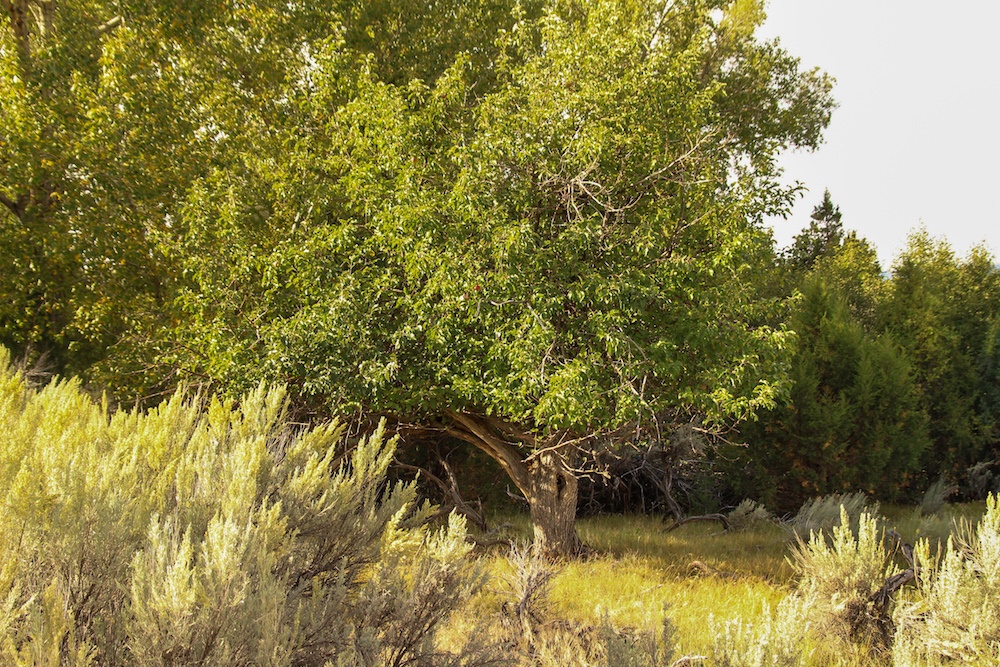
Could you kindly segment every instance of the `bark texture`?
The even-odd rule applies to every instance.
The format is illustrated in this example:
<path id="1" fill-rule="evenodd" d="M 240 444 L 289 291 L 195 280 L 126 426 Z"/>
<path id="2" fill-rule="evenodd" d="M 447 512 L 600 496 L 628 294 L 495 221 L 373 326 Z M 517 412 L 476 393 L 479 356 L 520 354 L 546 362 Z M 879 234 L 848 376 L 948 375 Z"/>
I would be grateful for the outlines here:
<path id="1" fill-rule="evenodd" d="M 580 552 L 581 544 L 575 529 L 578 492 L 578 481 L 576 475 L 566 464 L 562 456 L 553 452 L 543 452 L 532 461 L 530 468 L 531 487 L 525 495 L 529 503 L 534 535 L 534 548 L 545 557 L 573 556 Z"/>

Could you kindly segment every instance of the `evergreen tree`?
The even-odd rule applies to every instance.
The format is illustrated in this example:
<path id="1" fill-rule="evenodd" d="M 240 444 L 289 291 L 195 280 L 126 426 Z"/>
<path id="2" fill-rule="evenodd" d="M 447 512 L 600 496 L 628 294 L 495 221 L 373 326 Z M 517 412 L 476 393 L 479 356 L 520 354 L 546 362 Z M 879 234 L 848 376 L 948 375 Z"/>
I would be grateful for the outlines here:
<path id="1" fill-rule="evenodd" d="M 820 276 L 811 276 L 802 285 L 802 298 L 789 323 L 799 336 L 792 364 L 792 384 L 788 399 L 776 408 L 762 413 L 757 421 L 743 425 L 742 434 L 749 447 L 735 451 L 735 463 L 729 467 L 734 490 L 744 495 L 755 496 L 781 509 L 792 509 L 811 496 L 860 490 L 882 500 L 894 500 L 918 466 L 921 454 L 928 445 L 926 419 L 919 408 L 917 389 L 908 361 L 889 338 L 872 336 L 853 316 L 843 296 L 826 285 Z"/>
<path id="2" fill-rule="evenodd" d="M 812 268 L 820 258 L 833 254 L 840 246 L 844 237 L 841 220 L 842 216 L 839 207 L 833 204 L 828 188 L 824 193 L 823 201 L 813 209 L 809 226 L 796 235 L 792 245 L 786 252 L 787 261 L 794 270 L 806 271 Z"/>
<path id="3" fill-rule="evenodd" d="M 885 327 L 904 348 L 914 363 L 915 376 L 921 387 L 921 403 L 930 418 L 930 433 L 934 446 L 926 451 L 923 466 L 930 478 L 945 475 L 957 481 L 963 480 L 969 466 L 996 456 L 996 435 L 991 403 L 997 380 L 990 357 L 996 353 L 992 341 L 994 321 L 1000 316 L 1000 276 L 992 256 L 982 248 L 974 249 L 965 260 L 958 259 L 947 242 L 932 239 L 924 229 L 910 235 L 906 249 L 896 260 L 881 314 Z"/>

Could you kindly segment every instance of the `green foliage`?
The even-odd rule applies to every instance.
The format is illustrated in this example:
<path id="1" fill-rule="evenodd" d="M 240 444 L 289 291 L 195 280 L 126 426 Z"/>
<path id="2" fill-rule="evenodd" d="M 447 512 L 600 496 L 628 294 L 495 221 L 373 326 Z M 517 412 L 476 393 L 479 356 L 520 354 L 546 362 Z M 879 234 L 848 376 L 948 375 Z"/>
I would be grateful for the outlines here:
<path id="1" fill-rule="evenodd" d="M 250 3 L 86 0 L 72 3 L 14 0 L 0 23 L 0 155 L 0 343 L 35 357 L 46 352 L 62 374 L 86 372 L 131 398 L 163 384 L 164 367 L 150 365 L 171 347 L 154 334 L 176 319 L 172 307 L 176 287 L 184 282 L 183 268 L 160 252 L 175 239 L 190 191 L 232 165 L 232 153 L 257 152 L 251 165 L 263 169 L 278 167 L 267 154 L 292 148 L 281 143 L 292 136 L 272 129 L 315 126 L 316 118 L 302 115 L 295 89 L 310 88 L 310 71 L 323 65 L 322 53 L 330 43 L 339 44 L 345 60 L 337 65 L 346 77 L 371 68 L 381 79 L 407 85 L 415 76 L 433 82 L 464 52 L 476 86 L 491 79 L 487 68 L 499 55 L 495 36 L 514 22 L 510 2 L 416 2 L 405 0 L 283 3 L 261 0 Z M 538 13 L 525 2 L 526 16 Z M 104 360 L 110 346 L 115 358 Z"/>
<path id="2" fill-rule="evenodd" d="M 836 252 L 821 257 L 815 264 L 813 272 L 820 277 L 832 288 L 843 294 L 850 308 L 851 314 L 869 332 L 874 334 L 881 331 L 880 308 L 886 289 L 886 280 L 883 276 L 875 248 L 853 231 L 846 234 Z"/>
<path id="3" fill-rule="evenodd" d="M 820 259 L 831 256 L 837 253 L 844 239 L 844 234 L 841 221 L 842 215 L 838 206 L 833 204 L 829 190 L 825 190 L 822 203 L 814 207 L 808 228 L 796 235 L 792 245 L 786 252 L 786 261 L 790 263 L 794 270 L 803 272 L 811 269 Z"/>
<path id="4" fill-rule="evenodd" d="M 812 276 L 803 283 L 803 296 L 791 317 L 790 326 L 798 335 L 798 344 L 792 362 L 792 385 L 788 400 L 741 429 L 748 448 L 735 451 L 733 485 L 745 484 L 738 492 L 788 510 L 812 495 L 860 490 L 888 501 L 904 487 L 908 474 L 916 470 L 922 453 L 927 446 L 926 421 L 920 409 L 917 391 L 908 362 L 888 337 L 873 337 L 854 318 L 840 295 L 826 286 L 820 276 Z"/>
<path id="5" fill-rule="evenodd" d="M 293 81 L 283 95 L 297 102 L 296 116 L 273 130 L 284 139 L 228 152 L 225 166 L 190 190 L 183 217 L 184 236 L 172 250 L 192 279 L 180 302 L 186 314 L 174 334 L 184 344 L 174 362 L 235 392 L 247 389 L 263 378 L 286 380 L 302 400 L 436 418 L 445 409 L 479 409 L 540 429 L 594 430 L 682 405 L 717 416 L 742 416 L 771 401 L 779 386 L 784 332 L 761 326 L 750 274 L 768 244 L 759 224 L 763 212 L 782 208 L 788 195 L 773 185 L 775 153 L 788 144 L 813 145 L 826 121 L 827 81 L 798 75 L 794 61 L 775 47 L 752 42 L 753 16 L 740 15 L 753 3 L 725 6 L 728 19 L 717 25 L 700 2 L 657 6 L 601 1 L 581 10 L 553 3 L 539 19 L 524 15 L 500 41 L 505 56 L 494 63 L 495 86 L 483 91 L 467 57 L 458 57 L 436 81 L 400 83 L 350 59 L 347 43 L 331 41 L 318 48 L 307 88 Z M 766 132 L 723 141 L 736 117 L 764 96 L 776 100 L 817 96 Z M 745 158 L 754 169 L 731 170 Z"/>
<path id="6" fill-rule="evenodd" d="M 1000 312 L 1000 276 L 993 258 L 982 248 L 974 250 L 963 260 L 958 259 L 946 243 L 931 239 L 924 230 L 912 234 L 907 247 L 895 263 L 882 315 L 886 327 L 907 352 L 913 363 L 914 375 L 921 388 L 921 405 L 928 414 L 932 446 L 926 450 L 921 462 L 929 477 L 945 476 L 958 480 L 970 466 L 992 456 L 996 441 L 996 425 L 992 397 L 996 394 L 997 378 L 989 358 L 993 355 L 994 323 Z"/>
<path id="7" fill-rule="evenodd" d="M 0 653 L 9 664 L 214 665 L 403 664 L 425 664 L 439 653 L 433 637 L 439 622 L 480 586 L 482 574 L 465 559 L 464 524 L 455 517 L 440 532 L 420 525 L 431 509 L 416 509 L 413 485 L 387 485 L 385 474 L 394 452 L 381 430 L 362 440 L 349 456 L 340 445 L 343 431 L 334 423 L 302 431 L 287 423 L 284 391 L 258 388 L 239 402 L 213 400 L 203 407 L 176 395 L 151 412 L 109 412 L 106 405 L 94 405 L 74 381 L 61 381 L 37 391 L 26 388 L 21 377 L 7 370 L 6 356 L 0 364 L 0 419 L 5 435 L 0 453 L 0 563 Z"/>

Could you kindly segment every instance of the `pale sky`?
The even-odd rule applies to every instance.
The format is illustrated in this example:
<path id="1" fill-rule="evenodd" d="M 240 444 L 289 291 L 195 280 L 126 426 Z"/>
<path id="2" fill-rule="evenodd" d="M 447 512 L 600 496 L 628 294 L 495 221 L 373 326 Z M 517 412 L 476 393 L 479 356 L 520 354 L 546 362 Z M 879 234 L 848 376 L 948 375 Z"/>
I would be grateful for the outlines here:
<path id="1" fill-rule="evenodd" d="M 809 189 L 788 220 L 771 220 L 778 247 L 788 246 L 794 234 L 808 225 L 810 213 L 828 187 L 834 203 L 840 207 L 844 229 L 854 229 L 876 247 L 884 269 L 889 269 L 910 231 L 923 224 L 932 236 L 946 239 L 960 257 L 981 241 L 1000 258 L 1000 0 L 909 0 L 770 0 L 767 7 L 768 19 L 758 34 L 765 38 L 779 37 L 783 46 L 807 68 L 817 66 L 838 79 L 833 94 L 840 104 L 825 135 L 827 141 L 814 153 L 791 153 L 782 160 L 787 182 L 802 181 Z"/>

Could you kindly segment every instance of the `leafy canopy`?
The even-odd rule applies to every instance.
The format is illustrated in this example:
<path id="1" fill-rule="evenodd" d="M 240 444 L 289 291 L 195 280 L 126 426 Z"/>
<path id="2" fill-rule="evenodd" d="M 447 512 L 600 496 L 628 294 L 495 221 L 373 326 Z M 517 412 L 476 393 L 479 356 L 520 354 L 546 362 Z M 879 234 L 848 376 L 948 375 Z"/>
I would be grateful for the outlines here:
<path id="1" fill-rule="evenodd" d="M 310 44 L 309 57 L 277 93 L 289 115 L 263 132 L 251 123 L 238 124 L 217 164 L 188 190 L 169 255 L 185 268 L 173 364 L 237 391 L 268 377 L 287 382 L 304 403 L 342 410 L 349 406 L 426 421 L 452 410 L 492 414 L 530 429 L 592 431 L 681 408 L 719 418 L 744 415 L 771 402 L 782 374 L 786 333 L 762 325 L 764 305 L 756 299 L 753 268 L 771 251 L 762 216 L 785 208 L 793 193 L 777 185 L 775 155 L 789 145 L 815 146 L 832 108 L 826 76 L 799 72 L 797 61 L 774 44 L 758 44 L 752 34 L 763 15 L 755 2 L 605 3 L 548 3 L 536 17 L 515 5 L 509 25 L 473 49 L 454 55 L 440 77 L 425 80 L 382 74 L 372 58 L 360 58 L 341 34 Z M 479 47 L 496 54 L 484 64 Z"/>

